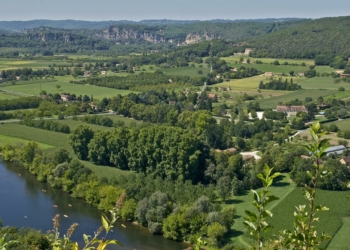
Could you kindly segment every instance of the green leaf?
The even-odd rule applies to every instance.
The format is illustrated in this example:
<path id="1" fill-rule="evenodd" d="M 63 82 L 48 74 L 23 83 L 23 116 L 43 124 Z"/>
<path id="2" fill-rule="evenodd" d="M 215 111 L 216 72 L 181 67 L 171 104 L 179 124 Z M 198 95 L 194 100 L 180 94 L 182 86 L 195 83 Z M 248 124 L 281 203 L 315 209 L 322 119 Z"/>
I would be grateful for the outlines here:
<path id="1" fill-rule="evenodd" d="M 247 214 L 250 218 L 254 218 L 256 220 L 257 219 L 257 215 L 253 212 L 248 210 L 245 210 L 245 214 Z"/>
<path id="2" fill-rule="evenodd" d="M 84 241 L 86 245 L 89 243 L 89 238 L 92 237 L 85 234 L 83 234 Z"/>
<path id="3" fill-rule="evenodd" d="M 111 239 L 113 240 L 107 240 L 106 243 L 107 245 L 112 244 L 114 244 L 122 246 L 122 245 L 119 241 L 115 240 Z"/>
<path id="4" fill-rule="evenodd" d="M 108 219 L 103 215 L 101 216 L 102 224 L 103 226 L 107 233 L 109 230 L 109 226 Z"/>

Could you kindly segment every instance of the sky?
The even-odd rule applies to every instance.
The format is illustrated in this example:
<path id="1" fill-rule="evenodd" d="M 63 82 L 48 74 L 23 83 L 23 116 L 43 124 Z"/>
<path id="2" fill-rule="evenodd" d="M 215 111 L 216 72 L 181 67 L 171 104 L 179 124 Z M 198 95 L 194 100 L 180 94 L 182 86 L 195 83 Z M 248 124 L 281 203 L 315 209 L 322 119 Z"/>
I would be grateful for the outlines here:
<path id="1" fill-rule="evenodd" d="M 150 19 L 196 20 L 227 19 L 248 19 L 271 18 L 296 17 L 303 18 L 317 18 L 324 17 L 345 16 L 350 15 L 350 0 L 237 0 L 0 0 L 0 21 L 45 19 L 56 20 L 63 20 L 67 19 L 97 21 L 108 20 L 131 20 L 136 21 Z"/>

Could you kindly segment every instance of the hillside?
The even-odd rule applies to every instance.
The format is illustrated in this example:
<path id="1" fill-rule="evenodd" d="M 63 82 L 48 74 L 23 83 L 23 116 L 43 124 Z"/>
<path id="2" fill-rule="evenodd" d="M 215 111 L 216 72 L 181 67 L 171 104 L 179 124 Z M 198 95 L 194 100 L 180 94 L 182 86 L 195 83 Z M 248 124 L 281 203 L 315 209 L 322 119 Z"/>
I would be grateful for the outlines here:
<path id="1" fill-rule="evenodd" d="M 325 18 L 299 23 L 299 25 L 291 26 L 283 30 L 258 37 L 252 38 L 250 41 L 250 45 L 256 49 L 251 56 L 260 57 L 289 58 L 307 58 L 312 59 L 319 54 L 335 54 L 350 55 L 350 16 L 345 17 Z"/>
<path id="2" fill-rule="evenodd" d="M 125 20 L 113 21 L 94 21 L 72 20 L 48 20 L 40 19 L 42 20 L 18 21 L 0 21 L 0 30 L 2 29 L 10 31 L 20 31 L 26 29 L 31 29 L 40 27 L 44 26 L 47 27 L 63 29 L 102 29 L 106 28 L 111 25 L 118 24 L 135 24 L 153 25 L 185 25 L 200 22 L 199 20 L 171 20 L 165 19 L 143 20 L 138 22 Z M 267 18 L 265 19 L 257 19 L 235 20 L 228 20 L 220 19 L 210 20 L 207 22 L 216 23 L 243 22 L 277 22 L 297 20 L 302 20 L 298 18 L 282 18 L 278 19 L 274 18 Z"/>

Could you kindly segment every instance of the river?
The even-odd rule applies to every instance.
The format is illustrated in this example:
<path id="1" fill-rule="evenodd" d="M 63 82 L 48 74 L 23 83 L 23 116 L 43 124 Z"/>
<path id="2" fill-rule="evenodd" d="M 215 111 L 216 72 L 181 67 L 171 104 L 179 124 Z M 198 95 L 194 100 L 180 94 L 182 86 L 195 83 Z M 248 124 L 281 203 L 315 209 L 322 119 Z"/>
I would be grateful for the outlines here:
<path id="1" fill-rule="evenodd" d="M 52 219 L 56 214 L 60 214 L 61 222 L 62 236 L 73 222 L 77 222 L 79 225 L 72 238 L 75 241 L 82 242 L 82 234 L 93 235 L 96 230 L 101 226 L 100 216 L 101 212 L 83 201 L 72 198 L 71 196 L 58 189 L 51 188 L 45 183 L 38 182 L 35 176 L 31 175 L 26 169 L 4 161 L 0 157 L 0 217 L 4 226 L 8 225 L 22 227 L 29 227 L 39 229 L 45 232 L 52 229 Z M 118 220 L 108 238 L 118 239 L 123 245 L 123 247 L 107 247 L 107 249 L 148 250 L 164 249 L 169 250 L 179 250 L 187 248 L 188 244 L 174 242 L 163 238 L 162 236 L 154 236 L 149 233 L 148 229 Z M 125 224 L 126 228 L 122 227 L 121 224 Z M 42 190 L 46 190 L 45 194 Z M 67 215 L 67 218 L 62 215 Z"/>

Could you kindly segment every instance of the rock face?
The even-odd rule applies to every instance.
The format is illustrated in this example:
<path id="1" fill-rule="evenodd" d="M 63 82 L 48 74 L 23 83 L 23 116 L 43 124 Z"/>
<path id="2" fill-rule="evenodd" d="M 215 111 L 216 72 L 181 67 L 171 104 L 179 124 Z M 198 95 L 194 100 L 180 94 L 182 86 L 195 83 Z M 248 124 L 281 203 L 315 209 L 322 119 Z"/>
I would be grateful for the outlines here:
<path id="1" fill-rule="evenodd" d="M 102 37 L 109 40 L 126 40 L 124 39 L 130 40 L 128 39 L 135 40 L 143 40 L 154 43 L 163 43 L 168 41 L 161 35 L 156 33 L 158 32 L 154 30 L 145 31 L 145 30 L 136 31 L 138 30 L 128 28 L 111 26 L 111 27 L 102 31 L 102 33 L 97 33 L 96 35 L 100 37 Z"/>

